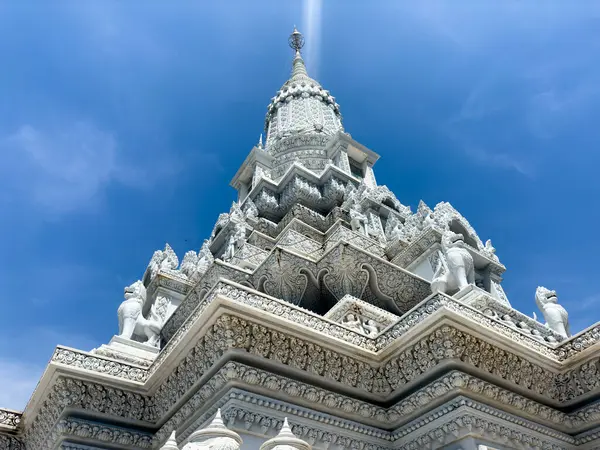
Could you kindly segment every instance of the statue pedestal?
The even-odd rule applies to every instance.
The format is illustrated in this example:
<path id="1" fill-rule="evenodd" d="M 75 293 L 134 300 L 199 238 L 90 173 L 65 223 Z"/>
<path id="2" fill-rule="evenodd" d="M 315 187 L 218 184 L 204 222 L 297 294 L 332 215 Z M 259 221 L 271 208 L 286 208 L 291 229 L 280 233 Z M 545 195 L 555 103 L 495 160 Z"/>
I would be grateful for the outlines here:
<path id="1" fill-rule="evenodd" d="M 108 344 L 104 344 L 97 349 L 93 350 L 93 353 L 104 356 L 148 367 L 155 359 L 159 352 L 158 348 L 139 342 L 128 339 L 115 335 Z"/>
<path id="2" fill-rule="evenodd" d="M 474 285 L 468 285 L 453 295 L 454 298 L 466 304 L 471 305 L 478 299 L 484 296 L 488 297 L 493 300 L 497 301 L 490 293 Z"/>
<path id="3" fill-rule="evenodd" d="M 154 360 L 159 352 L 159 349 L 155 347 L 136 341 L 115 335 L 107 345 L 116 351 L 144 359 Z"/>

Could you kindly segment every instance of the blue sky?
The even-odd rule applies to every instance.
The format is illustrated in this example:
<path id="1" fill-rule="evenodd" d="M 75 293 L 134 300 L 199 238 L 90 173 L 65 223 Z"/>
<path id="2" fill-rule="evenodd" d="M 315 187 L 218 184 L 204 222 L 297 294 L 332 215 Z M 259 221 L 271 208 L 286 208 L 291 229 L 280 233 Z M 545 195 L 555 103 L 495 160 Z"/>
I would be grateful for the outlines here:
<path id="1" fill-rule="evenodd" d="M 117 330 L 116 310 L 122 299 L 123 287 L 141 277 L 153 252 L 169 241 L 180 257 L 189 249 L 198 249 L 210 232 L 219 212 L 227 211 L 236 193 L 227 185 L 262 131 L 267 104 L 289 74 L 292 53 L 286 42 L 294 23 L 307 35 L 306 57 L 309 73 L 332 91 L 341 107 L 345 128 L 354 138 L 383 156 L 375 168 L 378 182 L 391 188 L 402 202 L 415 208 L 421 198 L 430 205 L 449 200 L 473 225 L 482 239 L 491 238 L 507 270 L 504 286 L 513 305 L 529 315 L 535 309 L 534 292 L 539 283 L 555 290 L 569 311 L 575 332 L 600 319 L 597 256 L 600 250 L 599 163 L 600 65 L 596 62 L 600 46 L 600 8 L 597 2 L 490 2 L 455 0 L 410 2 L 341 0 L 337 1 L 117 2 L 108 1 L 0 2 L 0 52 L 4 61 L 0 75 L 0 231 L 4 249 L 0 265 L 0 325 L 5 337 L 0 343 L 0 407 L 23 408 L 57 343 L 89 350 L 108 341 Z"/>

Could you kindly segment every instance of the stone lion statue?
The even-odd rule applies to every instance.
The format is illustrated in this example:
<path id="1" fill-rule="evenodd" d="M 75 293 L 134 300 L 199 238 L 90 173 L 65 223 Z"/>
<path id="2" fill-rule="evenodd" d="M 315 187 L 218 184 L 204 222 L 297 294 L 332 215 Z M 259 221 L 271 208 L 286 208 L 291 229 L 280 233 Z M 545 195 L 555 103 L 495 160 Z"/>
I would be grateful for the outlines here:
<path id="1" fill-rule="evenodd" d="M 443 236 L 442 241 L 442 250 L 440 253 L 438 263 L 431 285 L 433 293 L 449 293 L 458 291 L 469 285 L 475 285 L 475 280 L 474 263 L 473 258 L 469 252 L 463 247 L 464 243 L 464 238 L 462 234 L 458 234 L 451 231 L 446 231 Z"/>
<path id="2" fill-rule="evenodd" d="M 142 313 L 142 308 L 146 298 L 146 290 L 142 282 L 139 280 L 124 289 L 124 295 L 125 299 L 118 308 L 119 330 L 119 336 L 131 340 L 134 334 L 146 337 L 145 343 L 158 348 L 162 325 L 162 321 L 156 312 L 153 304 L 150 313 L 150 319 L 146 319 Z"/>
<path id="3" fill-rule="evenodd" d="M 568 320 L 568 314 L 565 308 L 558 303 L 556 292 L 540 286 L 536 290 L 535 298 L 539 309 L 540 309 L 546 321 L 546 326 L 566 338 L 571 337 Z"/>

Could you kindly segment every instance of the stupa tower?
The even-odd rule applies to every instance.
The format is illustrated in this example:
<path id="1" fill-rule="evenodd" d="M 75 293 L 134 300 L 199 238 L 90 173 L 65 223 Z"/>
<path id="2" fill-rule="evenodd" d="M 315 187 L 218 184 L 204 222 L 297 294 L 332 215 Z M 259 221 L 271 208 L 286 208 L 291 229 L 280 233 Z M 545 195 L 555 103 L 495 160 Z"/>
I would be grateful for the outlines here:
<path id="1" fill-rule="evenodd" d="M 534 295 L 545 324 L 512 308 L 501 285 L 504 268 L 489 239 L 484 244 L 468 221 L 447 202 L 431 208 L 421 201 L 415 213 L 375 178 L 374 166 L 379 157 L 344 131 L 339 105 L 331 94 L 308 74 L 301 55 L 303 36 L 295 29 L 288 40 L 294 52 L 291 75 L 268 105 L 265 123 L 266 139 L 252 148 L 231 183 L 239 193 L 229 212 L 221 214 L 199 252 L 190 249 L 180 260 L 169 245 L 155 252 L 140 279 L 124 289 L 125 299 L 118 308 L 119 332 L 108 343 L 90 352 L 58 346 L 24 413 L 0 409 L 0 449 L 237 449 L 284 448 L 346 450 L 438 449 L 540 449 L 563 450 L 600 448 L 600 336 L 598 325 L 571 337 L 566 311 L 558 303 L 556 293 L 540 286 Z"/>

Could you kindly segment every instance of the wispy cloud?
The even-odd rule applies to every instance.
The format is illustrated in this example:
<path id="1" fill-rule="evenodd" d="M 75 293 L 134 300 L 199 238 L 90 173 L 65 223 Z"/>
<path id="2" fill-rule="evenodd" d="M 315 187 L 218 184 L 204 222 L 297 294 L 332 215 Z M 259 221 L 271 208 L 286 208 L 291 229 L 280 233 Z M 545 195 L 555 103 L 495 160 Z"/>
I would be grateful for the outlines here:
<path id="1" fill-rule="evenodd" d="M 143 188 L 153 185 L 152 180 L 160 177 L 149 177 L 145 165 L 141 164 L 133 165 L 125 160 L 124 153 L 119 147 L 116 137 L 111 133 L 100 129 L 90 122 L 81 121 L 66 124 L 58 127 L 40 128 L 27 124 L 22 125 L 16 130 L 0 139 L 0 148 L 5 162 L 0 169 L 3 196 L 0 200 L 9 201 L 25 201 L 51 216 L 57 216 L 77 210 L 92 210 L 96 208 L 105 188 L 114 181 L 128 187 Z M 176 167 L 165 164 L 155 168 L 161 176 L 166 172 L 177 172 Z"/>
<path id="2" fill-rule="evenodd" d="M 0 390 L 0 407 L 21 411 L 24 409 L 35 388 L 44 369 L 41 367 L 24 363 L 18 361 L 0 358 L 0 386 L 3 386 Z"/>
<path id="3" fill-rule="evenodd" d="M 558 87 L 561 81 L 558 76 L 549 89 L 538 92 L 531 96 L 525 118 L 533 135 L 540 139 L 550 139 L 561 133 L 565 127 L 573 126 L 579 126 L 580 122 L 589 112 L 589 108 L 597 106 L 600 93 L 600 83 L 599 79 L 589 80 L 582 80 L 575 86 L 561 89 Z"/>
<path id="4" fill-rule="evenodd" d="M 590 313 L 600 310 L 600 293 L 594 293 L 583 298 L 582 300 L 568 299 L 563 302 L 569 314 L 569 320 L 571 328 L 571 332 L 574 334 L 592 325 L 597 322 L 598 316 Z"/>
<path id="5" fill-rule="evenodd" d="M 88 205 L 103 187 L 114 178 L 118 170 L 116 155 L 116 140 L 111 134 L 106 133 L 87 123 L 76 123 L 66 128 L 49 131 L 41 130 L 26 124 L 2 140 L 3 151 L 9 163 L 6 167 L 14 175 L 4 174 L 9 184 L 8 190 L 19 191 L 28 200 L 53 213 L 64 213 Z"/>
<path id="6" fill-rule="evenodd" d="M 55 346 L 59 344 L 88 351 L 97 346 L 97 342 L 86 336 L 72 334 L 65 330 L 54 329 L 45 327 L 29 329 L 26 334 L 32 337 L 20 343 L 25 354 L 32 353 L 26 361 L 22 353 L 18 360 L 12 357 L 0 355 L 0 407 L 16 410 L 23 410 L 31 396 L 46 366 L 28 362 L 32 360 L 39 361 L 48 361 Z"/>
<path id="7" fill-rule="evenodd" d="M 494 121 L 496 115 L 500 114 L 507 106 L 505 100 L 498 96 L 495 90 L 498 84 L 492 79 L 484 79 L 473 87 L 456 113 L 447 120 L 442 126 L 442 132 L 446 134 L 471 162 L 499 169 L 514 171 L 526 177 L 536 176 L 534 170 L 520 158 L 500 147 L 497 140 L 489 139 L 487 133 L 480 133 L 479 129 L 483 124 Z"/>
<path id="8" fill-rule="evenodd" d="M 88 351 L 98 346 L 99 342 L 87 335 L 74 333 L 70 330 L 65 328 L 54 328 L 46 326 L 35 326 L 24 329 L 19 339 L 19 347 L 18 351 L 10 347 L 10 343 L 0 343 L 0 407 L 18 410 L 22 410 L 26 405 L 43 373 L 56 345 L 62 345 Z"/>
<path id="9" fill-rule="evenodd" d="M 598 65 L 588 56 L 599 48 L 597 21 L 600 16 L 600 5 L 587 5 L 583 8 L 571 8 L 561 2 L 548 2 L 542 6 L 513 1 L 501 2 L 491 5 L 474 5 L 470 2 L 451 2 L 443 0 L 433 0 L 428 2 L 397 4 L 402 16 L 410 18 L 416 29 L 443 44 L 452 68 L 447 77 L 461 90 L 465 83 L 471 83 L 471 89 L 446 124 L 453 138 L 458 138 L 457 146 L 477 163 L 515 171 L 530 177 L 534 169 L 547 163 L 553 152 L 561 151 L 559 140 L 581 126 L 587 118 L 594 116 L 600 87 Z M 457 74 L 461 76 L 457 81 L 451 78 Z M 444 68 L 444 61 L 440 61 L 439 66 Z"/>
<path id="10" fill-rule="evenodd" d="M 506 153 L 501 153 L 494 151 L 490 151 L 481 147 L 465 144 L 461 146 L 466 155 L 473 161 L 479 164 L 485 165 L 501 169 L 506 169 L 515 171 L 527 177 L 534 177 L 535 173 L 533 170 L 512 156 Z"/>

